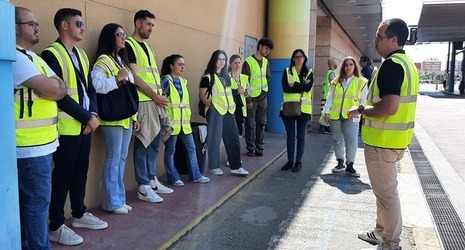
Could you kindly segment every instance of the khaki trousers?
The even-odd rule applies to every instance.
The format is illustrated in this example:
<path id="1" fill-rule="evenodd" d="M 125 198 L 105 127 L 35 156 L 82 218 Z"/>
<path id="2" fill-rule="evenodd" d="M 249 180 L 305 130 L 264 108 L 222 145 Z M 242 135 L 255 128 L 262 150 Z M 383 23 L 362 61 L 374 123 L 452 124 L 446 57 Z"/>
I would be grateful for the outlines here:
<path id="1" fill-rule="evenodd" d="M 375 230 L 383 237 L 383 249 L 398 249 L 399 247 L 400 237 L 402 229 L 402 222 L 400 202 L 397 187 L 397 177 L 396 162 L 402 159 L 405 150 L 384 149 L 365 145 L 364 154 L 369 177 L 373 191 L 376 197 L 377 212 L 376 225 Z"/>

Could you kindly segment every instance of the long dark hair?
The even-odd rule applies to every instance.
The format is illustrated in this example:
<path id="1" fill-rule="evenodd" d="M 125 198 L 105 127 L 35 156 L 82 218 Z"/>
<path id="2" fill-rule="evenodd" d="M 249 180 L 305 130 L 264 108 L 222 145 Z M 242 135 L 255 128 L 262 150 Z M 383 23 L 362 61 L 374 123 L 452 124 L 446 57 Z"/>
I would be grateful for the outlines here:
<path id="1" fill-rule="evenodd" d="M 305 53 L 302 49 L 296 49 L 292 54 L 290 61 L 290 73 L 292 76 L 292 72 L 291 68 L 296 65 L 293 59 L 296 54 L 300 52 L 304 57 L 304 60 L 303 65 L 301 71 L 301 75 L 305 75 L 304 76 L 308 73 L 308 69 L 306 64 L 307 64 L 308 59 Z"/>
<path id="2" fill-rule="evenodd" d="M 96 60 L 100 55 L 104 54 L 108 55 L 112 57 L 116 54 L 119 53 L 118 54 L 126 65 L 129 65 L 128 55 L 127 54 L 127 50 L 124 48 L 120 49 L 118 53 L 117 49 L 116 44 L 116 38 L 117 40 L 115 33 L 118 28 L 122 28 L 122 26 L 118 24 L 114 23 L 110 23 L 106 25 L 102 28 L 99 38 L 97 50 L 96 55 Z"/>
<path id="3" fill-rule="evenodd" d="M 172 54 L 164 59 L 162 64 L 161 71 L 162 72 L 160 72 L 162 76 L 170 74 L 172 71 L 170 66 L 174 64 L 178 58 L 183 58 L 181 55 L 177 54 Z"/>
<path id="4" fill-rule="evenodd" d="M 341 83 L 341 79 L 346 79 L 347 77 L 345 70 L 344 64 L 348 61 L 352 61 L 354 64 L 354 73 L 353 73 L 356 77 L 360 77 L 360 70 L 358 64 L 355 59 L 351 56 L 345 57 L 341 64 L 341 66 L 339 70 L 339 73 L 336 79 L 335 80 L 340 83 Z"/>
<path id="5" fill-rule="evenodd" d="M 210 75 L 211 79 L 211 82 L 214 82 L 214 78 L 213 78 L 216 73 L 217 69 L 216 68 L 216 64 L 218 60 L 220 54 L 223 54 L 225 57 L 225 65 L 221 70 L 221 72 L 217 75 L 220 77 L 224 79 L 225 83 L 222 83 L 226 86 L 230 86 L 230 80 L 228 76 L 227 67 L 227 62 L 228 58 L 226 52 L 222 50 L 217 50 L 212 53 L 212 54 L 210 59 L 204 72 L 204 75 Z"/>

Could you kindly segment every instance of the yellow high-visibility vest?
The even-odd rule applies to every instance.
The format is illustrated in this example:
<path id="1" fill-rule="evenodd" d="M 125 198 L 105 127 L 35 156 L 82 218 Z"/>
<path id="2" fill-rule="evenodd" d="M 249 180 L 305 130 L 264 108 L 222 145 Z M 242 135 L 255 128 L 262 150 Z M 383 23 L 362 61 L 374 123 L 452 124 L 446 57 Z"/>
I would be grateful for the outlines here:
<path id="1" fill-rule="evenodd" d="M 234 100 L 231 88 L 231 86 L 228 86 L 224 87 L 219 77 L 215 74 L 214 77 L 214 82 L 212 88 L 212 93 L 210 98 L 212 103 L 212 104 L 215 108 L 221 115 L 225 115 L 228 111 L 230 114 L 234 114 L 236 106 Z M 203 76 L 206 77 L 210 80 L 210 75 L 208 74 Z"/>
<path id="2" fill-rule="evenodd" d="M 184 134 L 191 134 L 192 130 L 190 125 L 191 111 L 190 107 L 189 94 L 187 86 L 187 80 L 181 77 L 179 78 L 181 83 L 182 91 L 183 94 L 182 101 L 179 94 L 174 84 L 172 77 L 170 75 L 166 75 L 169 81 L 169 85 L 170 93 L 168 97 L 169 103 L 166 108 L 168 114 L 173 124 L 173 130 L 172 135 L 178 135 L 182 129 Z"/>
<path id="3" fill-rule="evenodd" d="M 283 103 L 286 102 L 301 102 L 301 112 L 307 114 L 311 114 L 312 112 L 312 98 L 311 89 L 310 91 L 301 93 L 287 93 L 283 92 Z M 292 74 L 289 73 L 291 72 L 288 67 L 285 69 L 286 71 L 288 81 L 292 81 L 292 83 L 297 84 L 305 84 L 300 82 L 299 76 L 294 66 L 292 68 Z M 309 67 L 306 77 L 303 79 L 305 79 L 313 73 L 313 69 Z M 281 106 L 281 111 L 282 109 L 282 104 Z"/>
<path id="4" fill-rule="evenodd" d="M 94 66 L 94 67 L 99 66 L 103 69 L 104 69 L 106 74 L 108 78 L 112 77 L 116 77 L 118 75 L 120 68 L 114 60 L 114 59 L 109 56 L 110 55 L 103 54 L 98 57 Z M 107 121 L 101 120 L 100 125 L 105 126 L 121 126 L 126 129 L 128 129 L 132 121 L 137 121 L 137 113 L 132 116 L 132 117 L 117 121 Z M 134 84 L 132 83 L 126 83 L 129 84 Z"/>
<path id="5" fill-rule="evenodd" d="M 321 99 L 327 99 L 328 94 L 330 89 L 330 84 L 331 82 L 329 78 L 330 76 L 334 71 L 335 74 L 335 71 L 331 69 L 328 69 L 324 78 L 323 82 L 322 91 L 322 95 Z"/>
<path id="6" fill-rule="evenodd" d="M 136 58 L 137 64 L 137 75 L 156 93 L 160 95 L 162 94 L 162 88 L 160 80 L 160 77 L 156 61 L 155 50 L 147 43 L 145 41 L 143 42 L 147 49 L 148 55 L 146 54 L 144 50 L 138 42 L 132 37 L 128 37 L 126 40 L 126 44 L 130 46 L 134 52 Z M 152 101 L 150 97 L 146 96 L 145 94 L 138 90 L 139 102 Z"/>
<path id="7" fill-rule="evenodd" d="M 250 71 L 250 97 L 254 98 L 260 95 L 262 90 L 266 92 L 268 92 L 268 81 L 266 76 L 267 70 L 268 62 L 267 58 L 263 57 L 262 60 L 262 64 L 261 68 L 260 66 L 255 58 L 251 56 L 250 56 L 246 58 L 246 62 L 248 63 Z"/>
<path id="8" fill-rule="evenodd" d="M 32 89 L 26 87 L 22 89 L 18 89 L 14 95 L 14 100 L 16 143 L 16 147 L 26 147 L 46 145 L 54 141 L 58 138 L 57 123 L 57 105 L 55 101 L 42 98 L 36 95 Z M 32 62 L 43 75 L 50 77 L 51 73 L 48 69 L 47 65 L 43 59 L 38 56 L 34 55 Z"/>
<path id="9" fill-rule="evenodd" d="M 58 42 L 54 42 L 45 49 L 53 53 L 59 64 L 62 72 L 63 81 L 67 82 L 68 88 L 68 95 L 79 104 L 78 87 L 78 82 L 76 78 L 76 74 L 74 65 L 70 56 L 67 50 L 63 45 Z M 60 135 L 79 135 L 81 132 L 82 126 L 81 122 L 78 121 L 65 112 L 59 109 L 58 114 L 58 129 Z M 89 73 L 89 61 L 87 56 L 85 52 L 81 49 L 76 47 L 76 49 L 81 66 L 82 66 L 84 79 L 83 80 L 87 81 Z M 84 85 L 88 84 L 84 81 Z"/>
<path id="10" fill-rule="evenodd" d="M 362 98 L 362 89 L 366 86 L 368 81 L 362 77 L 354 77 L 354 78 L 348 87 L 345 91 L 341 83 L 337 81 L 332 82 L 335 86 L 333 94 L 332 104 L 329 112 L 331 120 L 339 120 L 341 115 L 343 119 L 348 119 L 348 115 L 347 113 L 349 109 L 355 106 L 358 107 Z"/>
<path id="11" fill-rule="evenodd" d="M 245 89 L 247 88 L 248 80 L 248 76 L 244 74 L 240 74 L 239 82 L 238 84 L 232 75 L 231 73 L 230 75 L 231 85 L 231 89 L 233 90 L 237 90 L 239 86 L 240 86 Z M 242 104 L 242 111 L 243 117 L 246 117 L 247 115 L 247 108 L 246 99 L 244 95 L 240 95 L 240 97 Z"/>
<path id="12" fill-rule="evenodd" d="M 396 53 L 388 58 L 402 67 L 404 71 L 404 77 L 401 88 L 399 108 L 395 115 L 379 118 L 370 117 L 365 115 L 362 128 L 362 135 L 365 144 L 375 147 L 394 149 L 405 149 L 410 143 L 413 135 L 415 118 L 416 104 L 419 87 L 419 78 L 417 69 L 412 61 L 403 53 Z M 377 79 L 378 73 L 382 68 L 382 64 L 380 68 L 374 77 L 369 89 L 369 93 L 367 99 L 367 105 L 371 106 L 381 101 L 379 95 L 379 91 Z"/>

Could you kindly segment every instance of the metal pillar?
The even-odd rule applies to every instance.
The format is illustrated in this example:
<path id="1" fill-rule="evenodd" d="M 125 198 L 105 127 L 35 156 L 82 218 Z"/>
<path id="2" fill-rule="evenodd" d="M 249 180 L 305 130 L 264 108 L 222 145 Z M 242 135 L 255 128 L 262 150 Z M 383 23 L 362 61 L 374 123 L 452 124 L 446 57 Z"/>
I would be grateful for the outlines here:
<path id="1" fill-rule="evenodd" d="M 2 84 L 0 84 L 0 115 L 3 119 L 0 123 L 0 162 L 1 166 L 0 185 L 0 196 L 3 203 L 2 210 L 0 217 L 1 224 L 0 229 L 0 249 L 21 249 L 19 209 L 18 186 L 16 160 L 15 131 L 13 97 L 13 81 L 11 65 L 16 58 L 15 42 L 14 5 L 5 0 L 0 0 L 0 29 L 2 33 L 0 37 L 0 76 L 2 76 Z"/>
<path id="2" fill-rule="evenodd" d="M 463 47 L 463 42 L 453 42 L 451 57 L 450 68 L 449 83 L 448 88 L 448 92 L 454 93 L 455 77 L 455 68 L 456 56 L 457 50 L 462 49 Z"/>

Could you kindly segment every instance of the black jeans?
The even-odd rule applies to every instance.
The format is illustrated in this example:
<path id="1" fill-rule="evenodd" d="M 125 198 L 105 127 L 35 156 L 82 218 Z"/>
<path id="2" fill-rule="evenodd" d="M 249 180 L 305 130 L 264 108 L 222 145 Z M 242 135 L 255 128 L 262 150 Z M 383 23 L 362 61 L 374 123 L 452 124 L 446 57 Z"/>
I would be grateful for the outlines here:
<path id="1" fill-rule="evenodd" d="M 64 224 L 65 219 L 64 214 L 64 207 L 69 190 L 72 213 L 73 218 L 81 218 L 87 209 L 84 203 L 86 185 L 91 141 L 91 135 L 81 135 L 76 136 L 67 136 L 61 135 L 59 139 L 60 144 L 53 156 L 54 164 L 54 168 L 52 174 L 52 186 L 51 201 L 49 211 L 49 226 L 50 230 L 54 231 Z"/>

